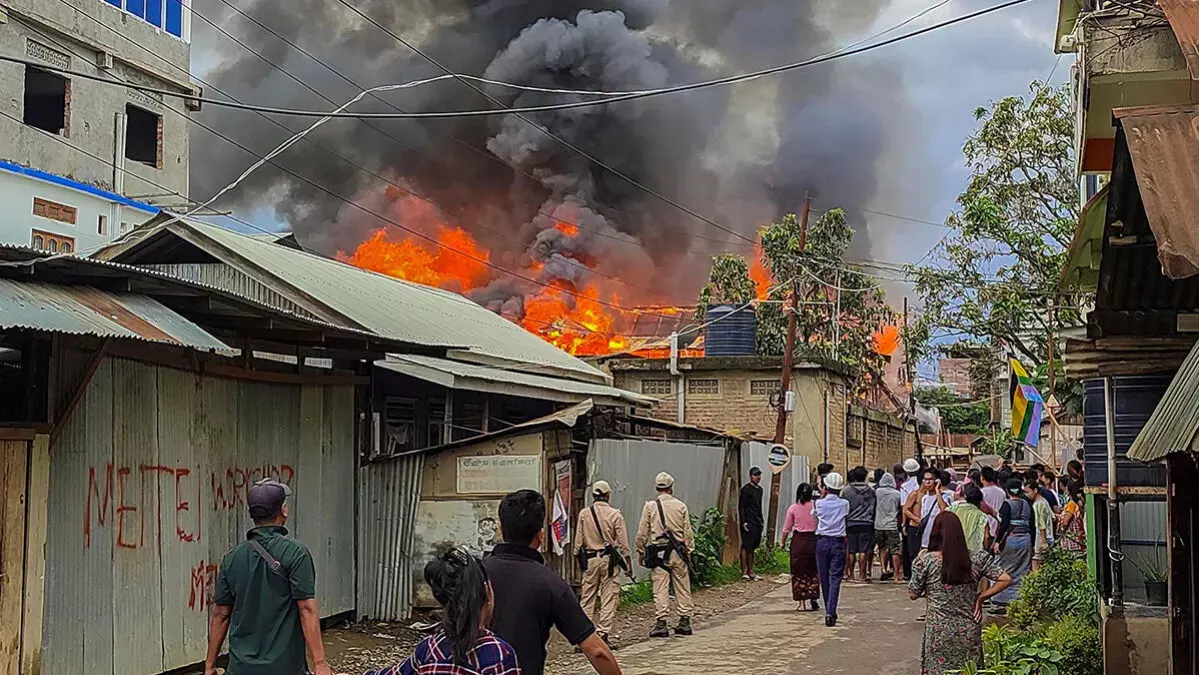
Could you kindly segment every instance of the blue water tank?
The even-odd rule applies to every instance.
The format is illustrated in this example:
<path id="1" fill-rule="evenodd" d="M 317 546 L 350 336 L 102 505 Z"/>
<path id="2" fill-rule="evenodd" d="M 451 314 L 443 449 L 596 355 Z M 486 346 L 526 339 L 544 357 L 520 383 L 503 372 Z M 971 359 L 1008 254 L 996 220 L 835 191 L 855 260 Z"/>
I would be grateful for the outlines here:
<path id="1" fill-rule="evenodd" d="M 756 339 L 757 321 L 755 311 L 750 307 L 742 307 L 730 305 L 714 305 L 708 309 L 705 319 L 708 324 L 705 328 L 705 340 L 704 347 L 706 356 L 750 356 L 756 354 Z"/>
<path id="2" fill-rule="evenodd" d="M 1126 487 L 1165 486 L 1165 470 L 1162 464 L 1147 464 L 1127 458 L 1129 448 L 1155 409 L 1172 379 L 1172 375 L 1154 375 L 1150 376 L 1112 376 L 1112 389 L 1116 454 L 1117 484 Z M 1106 422 L 1103 379 L 1084 380 L 1084 463 L 1086 474 L 1086 484 L 1090 486 L 1106 485 L 1108 476 Z"/>

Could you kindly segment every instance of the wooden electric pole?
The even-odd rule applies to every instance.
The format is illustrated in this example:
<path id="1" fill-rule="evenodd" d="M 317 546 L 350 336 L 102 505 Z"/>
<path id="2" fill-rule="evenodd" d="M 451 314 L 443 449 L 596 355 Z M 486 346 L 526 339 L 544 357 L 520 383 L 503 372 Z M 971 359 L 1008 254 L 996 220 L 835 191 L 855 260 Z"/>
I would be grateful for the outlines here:
<path id="1" fill-rule="evenodd" d="M 785 444 L 788 413 L 786 409 L 786 395 L 790 388 L 791 377 L 793 368 L 801 283 L 798 274 L 791 282 L 790 313 L 788 319 L 781 377 L 781 388 L 774 442 L 778 444 Z M 768 512 L 769 523 L 767 543 L 770 548 L 775 545 L 776 539 L 781 473 L 772 471 Z M 806 242 L 811 202 L 811 197 L 805 197 L 802 207 L 800 219 L 801 230 L 798 247 L 801 267 L 805 265 L 803 258 L 806 254 Z M 797 449 L 790 448 L 793 455 Z"/>
<path id="2" fill-rule="evenodd" d="M 914 376 L 906 335 L 908 326 L 908 299 L 905 295 L 903 306 L 903 328 L 901 332 L 901 340 L 903 347 L 904 366 L 909 398 L 909 408 L 913 423 L 915 438 L 916 459 L 921 459 L 924 455 L 919 423 L 916 413 L 917 407 Z"/>

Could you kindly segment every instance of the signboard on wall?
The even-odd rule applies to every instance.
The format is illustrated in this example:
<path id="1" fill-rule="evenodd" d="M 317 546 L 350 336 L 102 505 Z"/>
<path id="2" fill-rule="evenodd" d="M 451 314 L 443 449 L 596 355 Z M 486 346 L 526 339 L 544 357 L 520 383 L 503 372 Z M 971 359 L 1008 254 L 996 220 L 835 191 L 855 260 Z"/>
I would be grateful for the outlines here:
<path id="1" fill-rule="evenodd" d="M 491 551 L 500 539 L 498 524 L 498 501 L 459 500 L 455 501 L 421 501 L 418 506 L 415 522 L 411 569 L 415 591 L 415 602 L 422 607 L 437 607 L 430 588 L 424 583 L 423 570 L 428 561 L 447 549 L 462 546 L 478 558 Z"/>
<path id="2" fill-rule="evenodd" d="M 526 488 L 540 491 L 541 467 L 541 455 L 510 455 L 508 456 L 488 456 L 458 457 L 457 462 L 457 493 L 462 494 L 505 494 Z"/>

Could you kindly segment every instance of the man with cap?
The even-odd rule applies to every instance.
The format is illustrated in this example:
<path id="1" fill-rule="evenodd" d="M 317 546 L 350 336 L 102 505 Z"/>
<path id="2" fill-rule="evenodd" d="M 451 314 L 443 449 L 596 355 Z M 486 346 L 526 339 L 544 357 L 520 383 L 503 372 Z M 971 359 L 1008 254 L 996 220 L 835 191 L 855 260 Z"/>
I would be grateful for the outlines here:
<path id="1" fill-rule="evenodd" d="M 216 578 L 205 668 L 206 675 L 215 674 L 215 663 L 226 635 L 229 639 L 228 675 L 251 675 L 302 674 L 308 672 L 307 651 L 314 675 L 331 675 L 321 637 L 315 586 L 316 576 L 312 557 L 306 546 L 288 537 L 287 529 L 289 486 L 271 479 L 264 479 L 250 487 L 246 495 L 249 514 L 254 524 L 243 541 L 224 556 Z"/>
<path id="2" fill-rule="evenodd" d="M 822 497 L 816 501 L 814 512 L 817 520 L 815 557 L 821 589 L 825 600 L 826 626 L 831 627 L 836 625 L 839 594 L 846 565 L 846 551 L 847 519 L 850 507 L 849 502 L 841 498 L 840 494 L 845 485 L 845 479 L 837 472 L 829 472 L 822 481 Z"/>
<path id="3" fill-rule="evenodd" d="M 919 520 L 913 522 L 904 515 L 901 531 L 904 577 L 911 579 L 911 566 L 920 549 L 919 543 L 920 537 Z M 909 458 L 903 462 L 902 467 L 906 475 L 906 479 L 899 487 L 901 499 L 901 513 L 903 513 L 912 495 L 920 491 L 921 483 L 920 475 L 922 467 L 919 461 L 913 458 Z"/>
<path id="4" fill-rule="evenodd" d="M 630 571 L 626 521 L 621 512 L 610 504 L 611 488 L 607 481 L 599 480 L 592 485 L 593 505 L 579 514 L 576 529 L 578 536 L 576 545 L 581 564 L 585 564 L 580 595 L 584 611 L 594 624 L 597 633 L 603 641 L 611 645 L 611 632 L 620 594 L 619 571 Z M 599 608 L 595 611 L 597 600 Z"/>
<path id="5" fill-rule="evenodd" d="M 655 478 L 657 497 L 645 504 L 640 520 L 636 541 L 636 548 L 644 567 L 651 570 L 656 621 L 649 637 L 668 637 L 670 633 L 668 626 L 670 611 L 670 590 L 673 585 L 679 619 L 674 633 L 681 635 L 692 635 L 691 615 L 693 608 L 689 574 L 689 561 L 695 545 L 688 507 L 673 495 L 674 478 L 669 474 L 661 471 Z"/>
<path id="6" fill-rule="evenodd" d="M 762 474 L 760 467 L 754 466 L 749 471 L 750 480 L 740 490 L 738 514 L 741 527 L 740 559 L 743 580 L 761 580 L 754 572 L 754 564 L 755 552 L 761 543 L 764 525 L 764 521 L 762 509 L 763 489 L 760 485 Z"/>

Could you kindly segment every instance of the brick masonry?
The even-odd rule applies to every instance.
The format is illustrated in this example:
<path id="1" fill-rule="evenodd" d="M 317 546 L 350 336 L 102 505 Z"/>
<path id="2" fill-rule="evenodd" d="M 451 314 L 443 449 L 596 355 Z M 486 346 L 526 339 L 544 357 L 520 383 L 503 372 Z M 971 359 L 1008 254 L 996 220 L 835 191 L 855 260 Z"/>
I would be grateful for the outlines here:
<path id="1" fill-rule="evenodd" d="M 616 386 L 635 392 L 655 396 L 662 402 L 649 413 L 659 419 L 677 421 L 679 387 L 683 387 L 685 406 L 684 423 L 738 433 L 751 433 L 762 439 L 773 438 L 777 415 L 768 390 L 776 391 L 779 375 L 777 367 L 736 368 L 735 359 L 720 359 L 719 366 L 706 364 L 710 359 L 688 359 L 681 376 L 673 377 L 665 367 L 657 368 L 650 364 L 610 363 Z M 795 368 L 790 388 L 796 394 L 796 410 L 789 418 L 785 443 L 794 453 L 808 456 L 811 468 L 826 460 L 825 415 L 825 396 L 828 400 L 827 458 L 840 472 L 862 463 L 871 468 L 881 466 L 888 468 L 915 453 L 915 442 L 910 426 L 906 428 L 898 417 L 848 404 L 845 377 L 839 373 L 822 367 L 805 364 Z M 863 443 L 847 439 L 847 428 L 861 438 L 865 430 Z M 700 393 L 711 388 L 705 380 L 717 380 L 717 393 Z M 761 359 L 746 362 L 757 364 Z"/>

